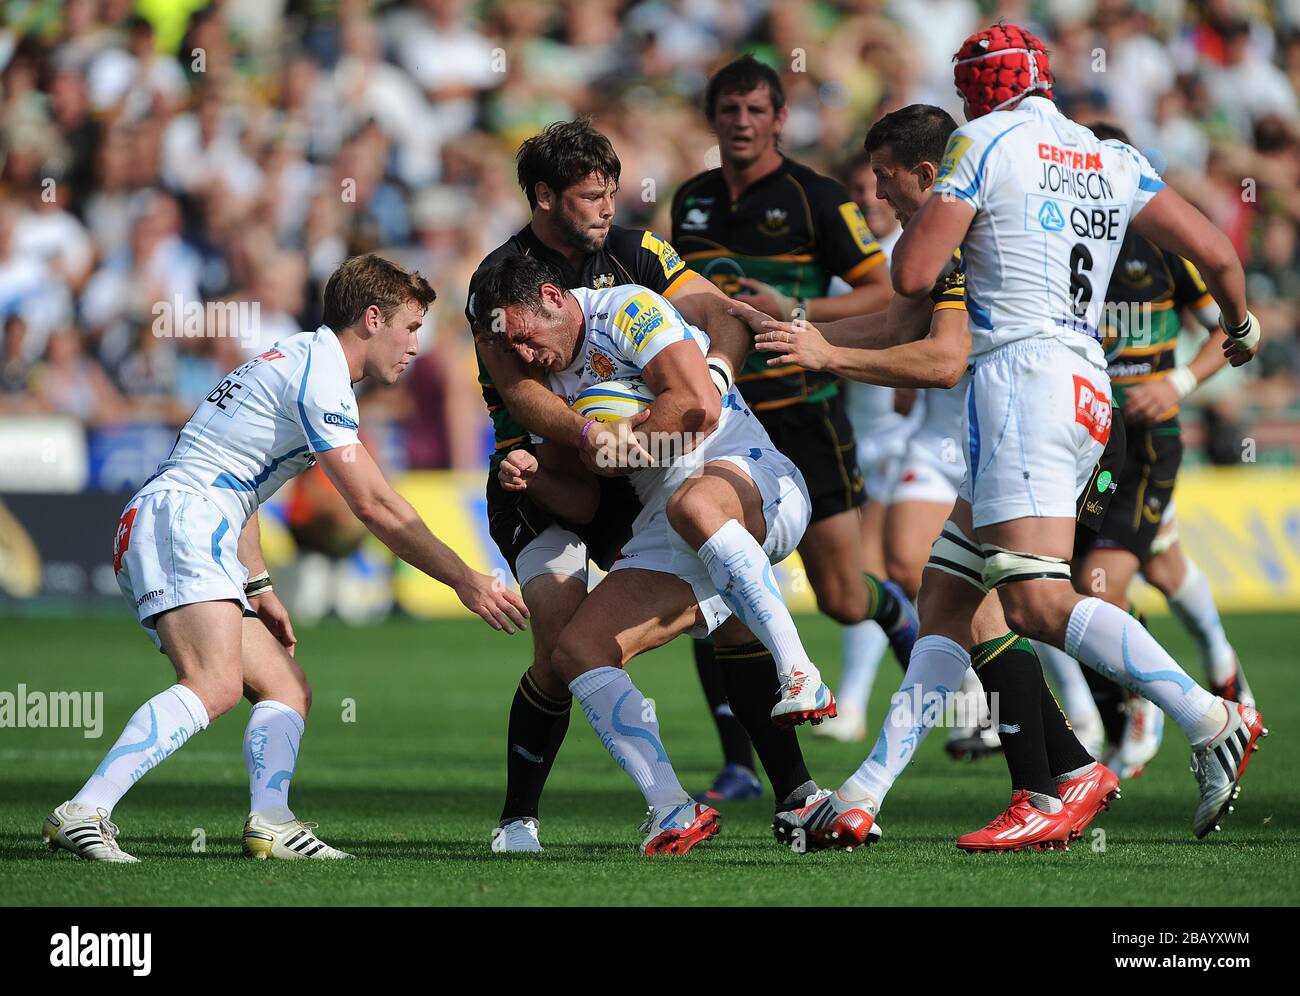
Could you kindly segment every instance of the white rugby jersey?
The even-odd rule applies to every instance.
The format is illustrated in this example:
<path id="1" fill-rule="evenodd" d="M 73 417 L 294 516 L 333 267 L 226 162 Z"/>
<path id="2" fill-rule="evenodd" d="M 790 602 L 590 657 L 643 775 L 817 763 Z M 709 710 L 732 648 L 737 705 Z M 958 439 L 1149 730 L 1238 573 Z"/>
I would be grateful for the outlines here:
<path id="1" fill-rule="evenodd" d="M 139 495 L 171 489 L 195 492 L 216 504 L 233 527 L 241 528 L 263 502 L 283 484 L 314 463 L 314 454 L 340 446 L 359 443 L 357 404 L 343 350 L 334 332 L 323 326 L 284 339 L 226 375 L 195 411 L 178 436 L 170 455 L 140 490 Z"/>
<path id="2" fill-rule="evenodd" d="M 574 362 L 562 371 L 547 373 L 547 386 L 571 404 L 584 389 L 605 381 L 641 378 L 644 368 L 667 347 L 683 341 L 694 343 L 703 358 L 709 350 L 710 338 L 701 330 L 687 323 L 669 300 L 643 286 L 632 284 L 600 289 L 580 288 L 570 289 L 584 310 L 584 333 Z M 744 455 L 756 460 L 776 452 L 772 442 L 734 385 L 722 399 L 720 420 L 714 431 L 695 449 L 667 465 L 636 471 L 631 476 L 632 486 L 644 504 L 665 500 L 693 471 L 719 456 Z"/>
<path id="3" fill-rule="evenodd" d="M 1010 342 L 1037 336 L 1058 338 L 1104 369 L 1098 325 L 1112 271 L 1130 221 L 1165 184 L 1143 155 L 1122 142 L 1098 140 L 1091 131 L 1063 116 L 1050 99 L 1031 95 L 1014 110 L 989 113 L 957 129 L 949 140 L 934 189 L 963 199 L 977 212 L 962 244 L 973 357 Z"/>

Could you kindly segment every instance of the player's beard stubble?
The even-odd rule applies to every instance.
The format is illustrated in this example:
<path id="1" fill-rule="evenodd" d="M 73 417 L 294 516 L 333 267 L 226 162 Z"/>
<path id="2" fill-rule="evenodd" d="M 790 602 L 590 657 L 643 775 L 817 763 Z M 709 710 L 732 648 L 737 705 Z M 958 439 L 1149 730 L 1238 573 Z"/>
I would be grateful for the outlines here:
<path id="1" fill-rule="evenodd" d="M 591 227 L 575 215 L 566 212 L 561 204 L 557 209 L 554 223 L 556 232 L 566 245 L 588 254 L 596 252 L 602 248 L 608 235 L 608 223 L 596 228 Z"/>

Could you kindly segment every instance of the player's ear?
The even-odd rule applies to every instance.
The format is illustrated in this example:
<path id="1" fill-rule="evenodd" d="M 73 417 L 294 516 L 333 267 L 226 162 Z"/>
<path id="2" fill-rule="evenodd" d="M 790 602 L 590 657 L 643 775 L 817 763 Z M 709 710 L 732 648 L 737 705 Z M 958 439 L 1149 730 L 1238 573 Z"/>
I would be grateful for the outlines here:
<path id="1" fill-rule="evenodd" d="M 935 164 L 923 159 L 913 171 L 917 175 L 919 187 L 923 191 L 928 190 L 934 183 L 937 176 L 937 168 Z"/>
<path id="2" fill-rule="evenodd" d="M 555 193 L 549 185 L 543 181 L 538 181 L 534 189 L 537 207 L 546 210 L 550 210 L 554 208 L 556 199 Z"/>

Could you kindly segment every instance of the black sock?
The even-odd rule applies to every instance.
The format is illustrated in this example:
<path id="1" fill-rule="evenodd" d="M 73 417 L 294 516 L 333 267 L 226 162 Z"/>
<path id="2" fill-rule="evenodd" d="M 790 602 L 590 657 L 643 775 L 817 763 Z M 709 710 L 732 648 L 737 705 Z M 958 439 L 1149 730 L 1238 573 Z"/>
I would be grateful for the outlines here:
<path id="1" fill-rule="evenodd" d="M 885 587 L 882 579 L 869 572 L 864 572 L 864 582 L 867 589 L 868 605 L 866 618 L 876 621 L 887 633 L 897 625 L 903 611 L 898 599 L 891 590 Z"/>
<path id="2" fill-rule="evenodd" d="M 566 694 L 563 699 L 556 699 L 541 692 L 530 673 L 524 672 L 512 702 L 508 724 L 507 787 L 501 821 L 526 817 L 538 818 L 540 799 L 545 783 L 568 728 L 572 697 Z"/>
<path id="3" fill-rule="evenodd" d="M 739 765 L 752 771 L 754 767 L 754 759 L 749 738 L 744 727 L 735 716 L 729 704 L 720 667 L 716 659 L 714 645 L 708 641 L 696 639 L 693 643 L 694 658 L 701 685 L 721 742 L 724 761 Z"/>
<path id="4" fill-rule="evenodd" d="M 1051 774 L 1044 737 L 1040 685 L 1042 679 L 1041 666 L 1028 641 L 1011 632 L 1003 636 L 977 645 L 971 651 L 972 663 L 988 698 L 991 715 L 995 718 L 1010 776 L 1013 790 L 1026 790 L 1057 797 L 1056 784 Z"/>
<path id="5" fill-rule="evenodd" d="M 1048 684 L 1042 678 L 1041 689 L 1041 706 L 1044 735 L 1047 750 L 1049 769 L 1055 778 L 1089 765 L 1095 760 L 1081 744 Z"/>
<path id="6" fill-rule="evenodd" d="M 773 657 L 760 642 L 735 646 L 716 646 L 715 653 L 728 699 L 735 716 L 747 731 L 761 765 L 771 784 L 778 804 L 785 800 L 811 780 L 794 730 L 778 728 L 771 720 L 771 711 L 779 695 L 779 677 Z"/>
<path id="7" fill-rule="evenodd" d="M 1083 666 L 1083 672 L 1101 716 L 1108 743 L 1116 747 L 1122 740 L 1126 722 L 1124 707 L 1128 694 L 1123 687 L 1089 667 Z"/>

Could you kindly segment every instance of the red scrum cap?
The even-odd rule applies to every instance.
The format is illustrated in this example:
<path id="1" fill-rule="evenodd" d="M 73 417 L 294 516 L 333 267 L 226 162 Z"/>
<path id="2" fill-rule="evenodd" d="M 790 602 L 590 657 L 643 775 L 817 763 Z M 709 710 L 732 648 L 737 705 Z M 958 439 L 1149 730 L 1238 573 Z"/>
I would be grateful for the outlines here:
<path id="1" fill-rule="evenodd" d="M 1016 25 L 997 24 L 968 37 L 954 57 L 956 86 L 968 105 L 968 117 L 972 119 L 1000 109 L 1033 91 L 1052 99 L 1052 76 L 1045 47 L 1039 39 L 1028 31 Z"/>

